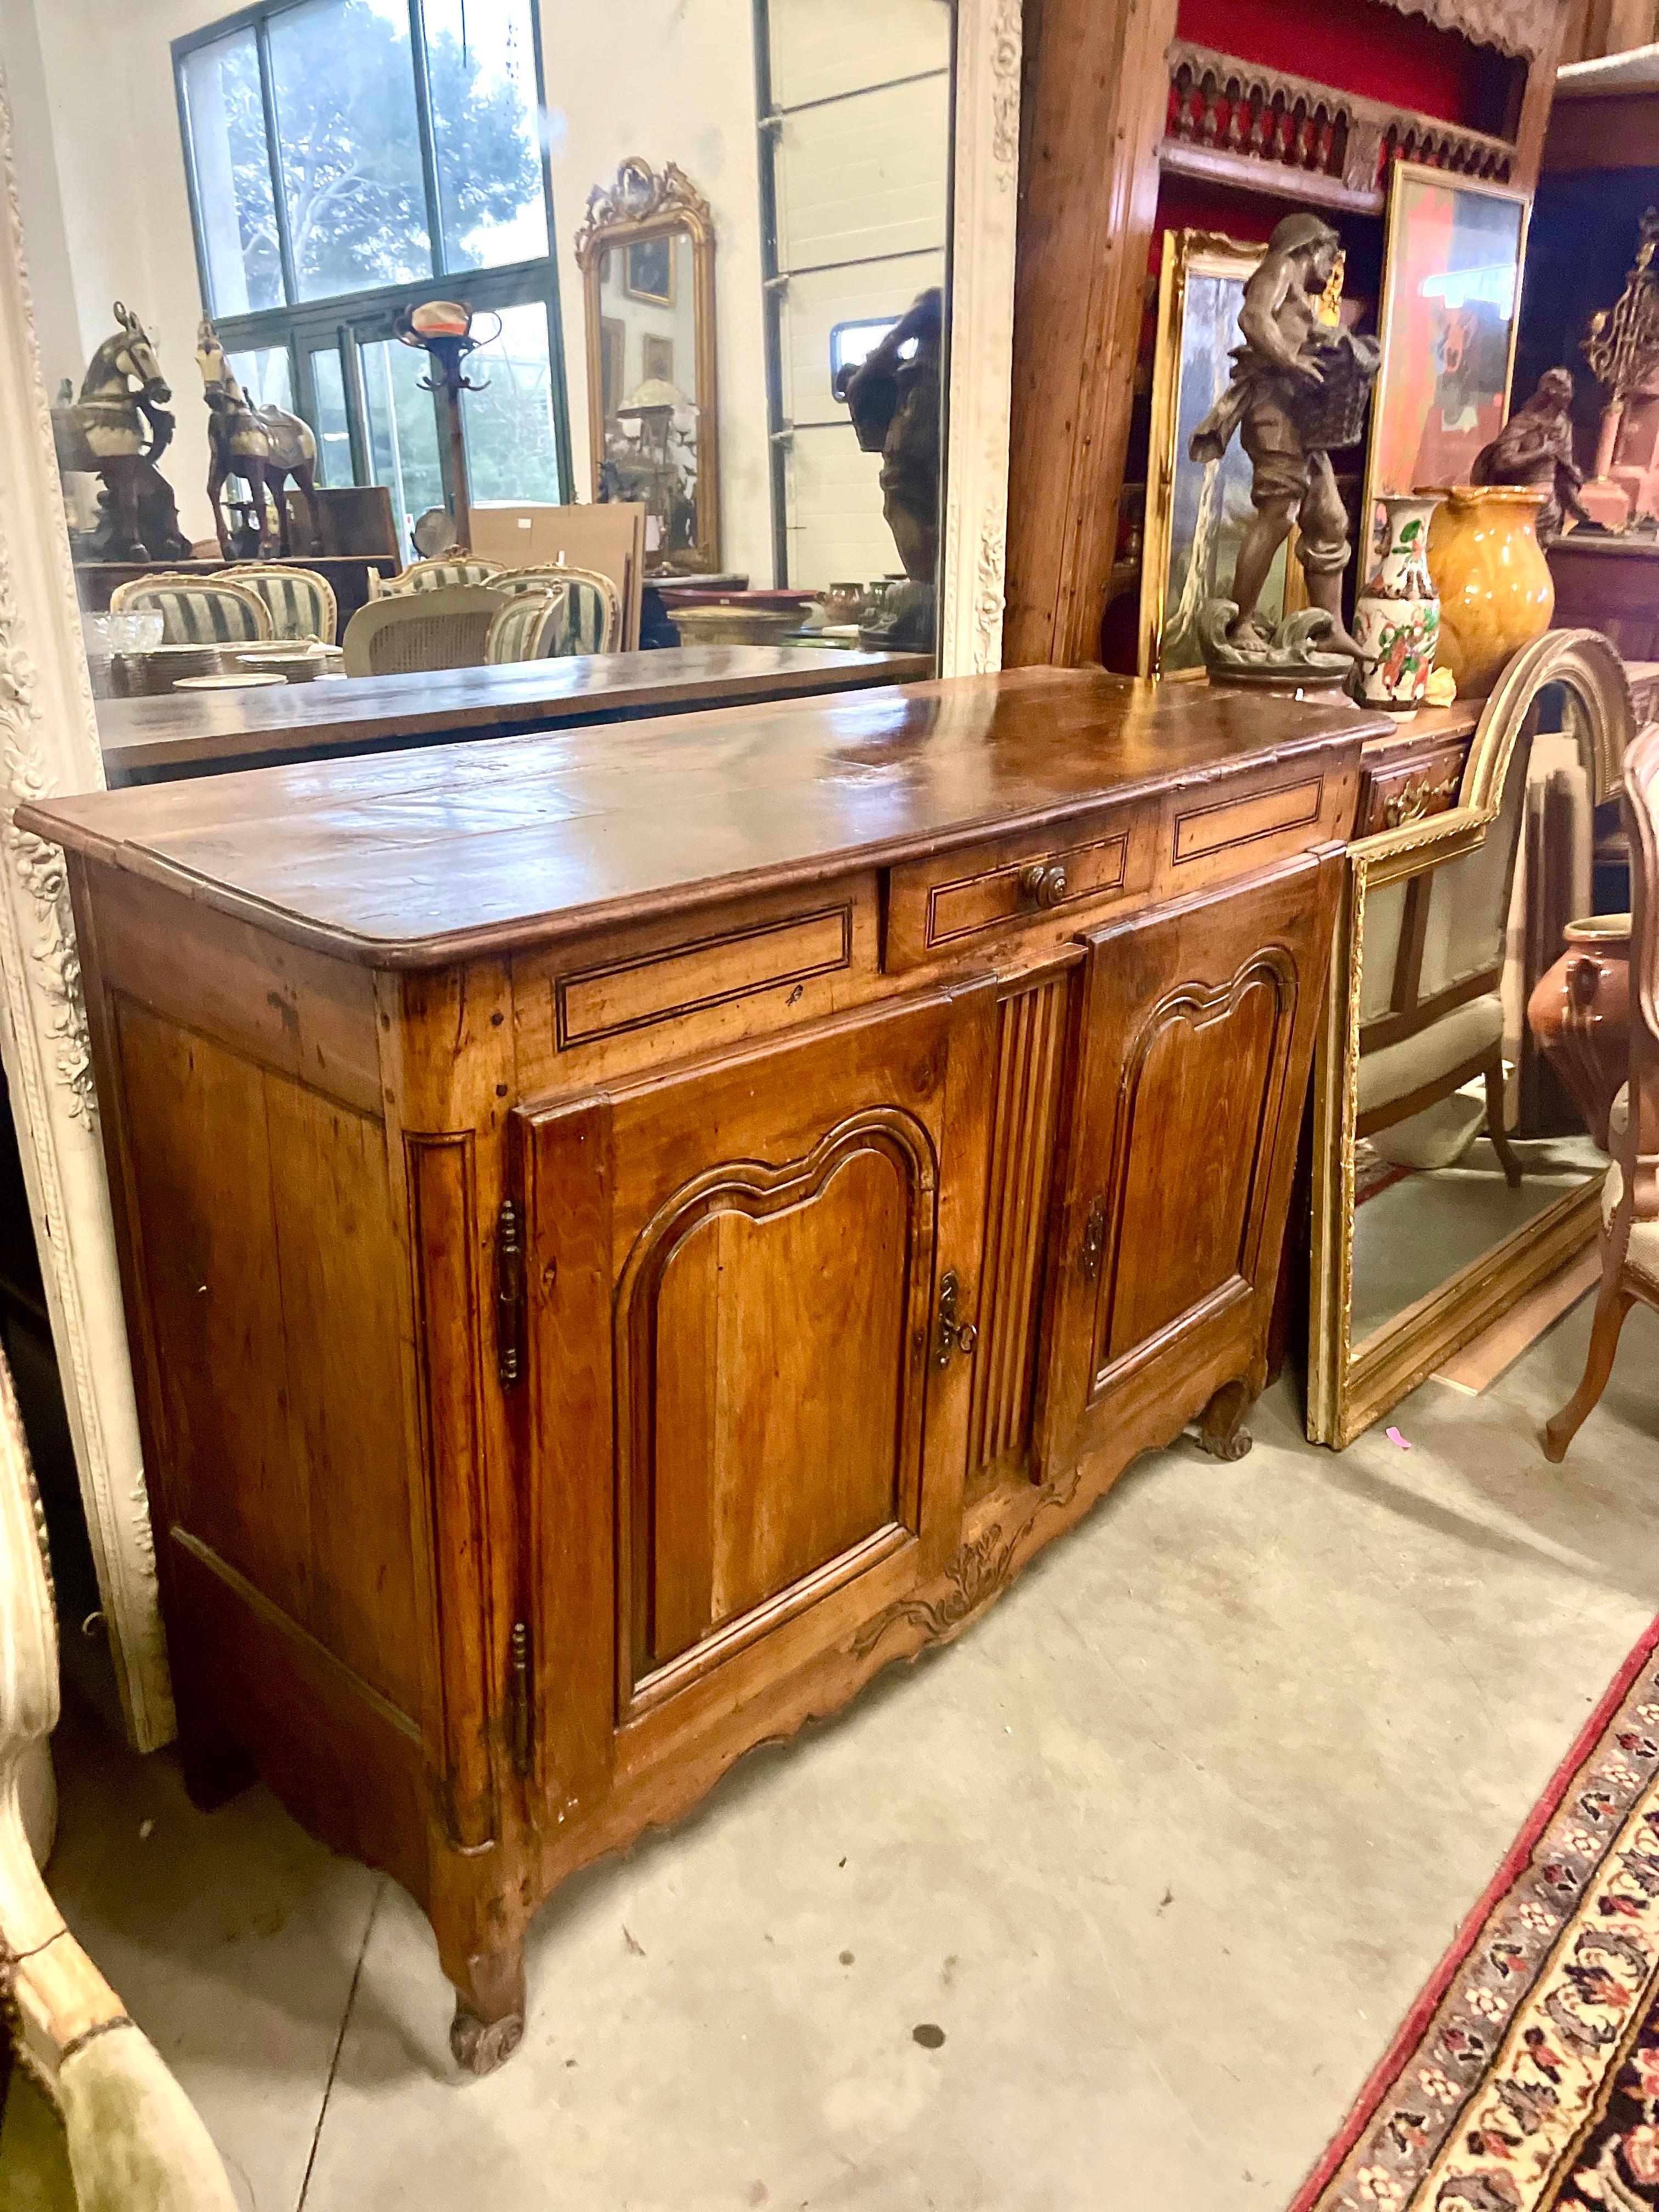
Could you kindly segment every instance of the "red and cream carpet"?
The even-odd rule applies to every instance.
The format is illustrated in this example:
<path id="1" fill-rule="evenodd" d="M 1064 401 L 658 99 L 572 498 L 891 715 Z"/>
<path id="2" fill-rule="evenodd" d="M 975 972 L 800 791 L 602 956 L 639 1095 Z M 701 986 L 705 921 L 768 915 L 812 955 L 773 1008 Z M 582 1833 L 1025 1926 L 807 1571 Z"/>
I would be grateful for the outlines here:
<path id="1" fill-rule="evenodd" d="M 1346 2124 L 1294 2200 L 1290 2212 L 1650 2212 L 1659 2204 L 1659 1620 L 1653 1624 L 1595 1711 L 1359 2097 Z"/>

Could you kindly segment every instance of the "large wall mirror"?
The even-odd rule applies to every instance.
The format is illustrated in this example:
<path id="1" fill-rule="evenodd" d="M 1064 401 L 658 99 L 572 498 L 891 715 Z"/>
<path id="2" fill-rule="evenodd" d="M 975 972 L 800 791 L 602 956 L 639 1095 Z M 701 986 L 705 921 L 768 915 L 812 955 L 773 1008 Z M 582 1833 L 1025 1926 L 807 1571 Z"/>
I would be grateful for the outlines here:
<path id="1" fill-rule="evenodd" d="M 1607 1156 L 1562 1091 L 1522 1081 L 1530 1059 L 1522 990 L 1516 990 L 1516 915 L 1535 905 L 1546 867 L 1564 859 L 1589 900 L 1591 811 L 1616 788 L 1632 720 L 1629 690 L 1618 654 L 1593 632 L 1552 631 L 1515 657 L 1486 704 L 1471 744 L 1455 806 L 1420 819 L 1407 802 L 1397 823 L 1352 842 L 1315 1083 L 1313 1276 L 1310 1354 L 1309 1434 L 1340 1449 L 1595 1237 Z M 1552 784 L 1566 806 L 1565 853 L 1549 855 L 1537 830 L 1553 817 Z"/>
<path id="2" fill-rule="evenodd" d="M 640 565 L 664 598 L 728 599 L 830 654 L 879 636 L 929 644 L 946 675 L 1000 666 L 1021 62 L 1019 8 L 997 0 L 640 0 L 573 9 L 543 0 L 21 0 L 0 13 L 8 107 L 0 106 L 0 550 L 14 593 L 0 631 L 9 744 L 0 750 L 0 803 L 103 780 L 98 711 L 90 690 L 88 642 L 137 561 L 116 530 L 163 567 L 210 569 L 258 551 L 325 569 L 339 625 L 401 563 L 443 550 L 463 515 L 535 543 L 541 520 L 610 543 L 620 520 L 589 507 L 596 491 L 635 502 L 653 526 Z M 0 956 L 12 1015 L 3 1042 L 44 1280 L 41 1358 L 63 1376 L 76 1463 L 64 1491 L 88 1541 L 58 1544 L 66 1606 L 103 1613 L 133 1740 L 153 1746 L 172 1726 L 101 1158 L 62 872 L 46 850 L 21 852 L 0 889 Z M 210 498 L 214 430 L 245 405 L 313 471 L 317 510 L 290 484 L 291 544 L 260 543 L 260 502 L 230 473 L 240 513 Z M 113 416 L 161 485 L 135 526 L 104 501 L 76 411 L 85 398 Z M 426 337 L 471 343 L 453 425 Z"/>

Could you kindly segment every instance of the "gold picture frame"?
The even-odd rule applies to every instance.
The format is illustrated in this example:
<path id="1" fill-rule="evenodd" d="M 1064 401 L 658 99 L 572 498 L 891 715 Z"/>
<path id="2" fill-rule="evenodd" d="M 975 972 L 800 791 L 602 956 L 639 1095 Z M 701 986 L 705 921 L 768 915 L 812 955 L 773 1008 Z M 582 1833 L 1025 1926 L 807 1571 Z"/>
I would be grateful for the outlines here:
<path id="1" fill-rule="evenodd" d="M 1220 526 L 1222 542 L 1206 540 L 1224 556 L 1228 497 L 1247 496 L 1251 466 L 1236 441 L 1220 463 L 1206 465 L 1188 459 L 1185 441 L 1229 381 L 1243 288 L 1266 253 L 1266 247 L 1198 228 L 1164 233 L 1143 540 L 1138 673 L 1184 680 L 1205 675 L 1194 619 L 1203 599 L 1190 556 L 1209 524 Z M 1263 603 L 1273 619 L 1305 604 L 1305 591 L 1291 541 L 1276 562 Z M 1180 585 L 1176 618 L 1168 616 L 1173 586 Z M 1190 536 L 1186 525 L 1189 508 L 1194 517 Z"/>
<path id="2" fill-rule="evenodd" d="M 1528 192 L 1398 160 L 1389 170 L 1382 290 L 1378 311 L 1379 369 L 1373 392 L 1364 475 L 1360 558 L 1362 575 L 1367 573 L 1378 526 L 1377 501 L 1384 495 L 1468 479 L 1468 467 L 1481 447 L 1496 435 L 1508 413 L 1518 334 L 1521 293 L 1532 204 Z M 1444 331 L 1437 339 L 1431 311 L 1423 314 L 1421 330 L 1408 330 L 1404 319 L 1419 306 L 1407 289 L 1407 267 L 1415 201 L 1437 201 L 1444 208 L 1457 201 L 1507 206 L 1516 213 L 1513 289 L 1508 314 L 1501 386 L 1474 361 L 1460 395 L 1475 419 L 1466 429 L 1447 432 L 1443 447 L 1449 466 L 1439 467 L 1421 434 L 1412 465 L 1402 468 L 1384 448 L 1396 417 L 1408 425 L 1419 417 L 1417 399 L 1400 398 L 1401 358 L 1420 376 L 1423 362 L 1438 358 L 1436 384 L 1445 382 Z M 1428 272 L 1454 286 L 1458 277 L 1474 278 L 1504 264 L 1494 263 L 1471 269 Z M 1462 315 L 1468 302 L 1462 298 L 1442 313 Z M 1482 402 L 1496 400 L 1495 417 L 1488 407 L 1482 420 Z M 1462 470 L 1449 465 L 1454 456 L 1462 456 Z M 1459 348 L 1474 344 L 1465 335 Z"/>
<path id="3" fill-rule="evenodd" d="M 1593 805 L 1616 790 L 1634 723 L 1629 688 L 1620 658 L 1607 639 L 1590 630 L 1548 631 L 1512 658 L 1485 705 L 1471 743 L 1455 806 L 1356 840 L 1349 845 L 1313 1081 L 1313 1201 L 1307 1431 L 1310 1440 L 1342 1449 L 1455 1353 L 1595 1238 L 1600 1220 L 1600 1177 L 1571 1190 L 1394 1316 L 1355 1349 L 1352 1340 L 1356 1149 L 1367 900 L 1389 887 L 1422 878 L 1479 849 L 1501 811 L 1510 775 L 1527 772 L 1516 753 L 1547 686 L 1569 685 L 1581 703 Z"/>
<path id="4" fill-rule="evenodd" d="M 678 276 L 672 238 L 665 234 L 632 240 L 623 250 L 623 276 L 620 288 L 627 297 L 644 303 L 672 309 L 678 302 Z M 651 281 L 656 272 L 647 265 L 647 257 L 653 257 L 659 246 L 662 248 L 661 283 Z"/>

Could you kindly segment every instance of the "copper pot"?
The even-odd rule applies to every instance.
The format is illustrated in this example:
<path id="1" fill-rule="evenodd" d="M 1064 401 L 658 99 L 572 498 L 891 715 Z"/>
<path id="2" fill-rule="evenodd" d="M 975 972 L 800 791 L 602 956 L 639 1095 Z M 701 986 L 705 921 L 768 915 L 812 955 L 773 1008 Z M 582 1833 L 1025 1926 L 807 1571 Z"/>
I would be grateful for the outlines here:
<path id="1" fill-rule="evenodd" d="M 1547 1060 L 1580 1112 L 1596 1146 L 1607 1151 L 1610 1108 L 1629 1074 L 1629 973 L 1632 917 L 1627 914 L 1594 916 L 1574 921 L 1565 927 L 1566 951 L 1535 985 L 1527 1008 L 1528 1024 Z"/>

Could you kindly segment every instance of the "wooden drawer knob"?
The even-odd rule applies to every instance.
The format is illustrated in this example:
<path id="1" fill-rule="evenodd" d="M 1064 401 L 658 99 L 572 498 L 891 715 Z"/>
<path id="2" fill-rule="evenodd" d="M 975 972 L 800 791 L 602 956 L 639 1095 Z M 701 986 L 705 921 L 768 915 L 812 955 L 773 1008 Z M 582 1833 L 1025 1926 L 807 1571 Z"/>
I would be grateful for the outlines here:
<path id="1" fill-rule="evenodd" d="M 1067 895 L 1067 880 L 1065 867 L 1060 864 L 1046 865 L 1039 863 L 1025 869 L 1021 878 L 1022 892 L 1029 903 L 1041 909 L 1052 908 L 1062 902 Z"/>

